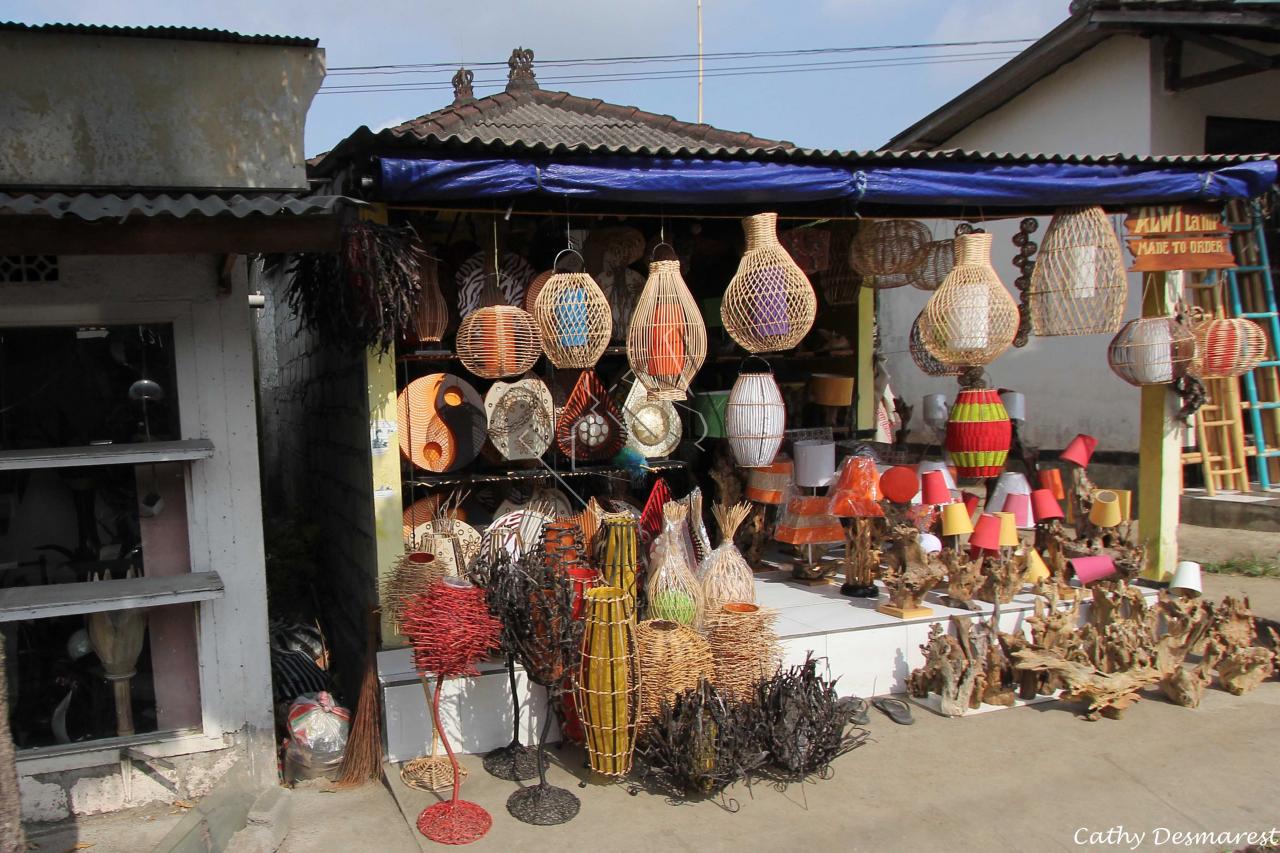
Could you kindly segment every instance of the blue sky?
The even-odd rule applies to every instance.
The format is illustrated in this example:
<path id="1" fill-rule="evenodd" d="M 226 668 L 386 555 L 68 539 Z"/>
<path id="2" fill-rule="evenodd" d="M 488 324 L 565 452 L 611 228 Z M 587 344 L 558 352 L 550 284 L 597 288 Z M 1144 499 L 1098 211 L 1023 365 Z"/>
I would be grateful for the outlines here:
<path id="1" fill-rule="evenodd" d="M 627 3 L 598 0 L 492 0 L 349 3 L 326 1 L 231 0 L 202 4 L 154 0 L 0 2 L 0 18 L 34 24 L 50 21 L 123 25 L 173 25 L 215 27 L 244 32 L 315 36 L 326 50 L 329 67 L 411 63 L 504 61 L 517 44 L 533 49 L 538 59 L 694 53 L 695 49 L 695 0 L 643 0 Z M 984 76 L 1005 60 L 966 58 L 965 62 L 706 79 L 704 120 L 717 126 L 816 147 L 873 148 Z M 777 50 L 1038 37 L 1067 16 L 1067 0 L 795 0 L 785 4 L 761 0 L 703 0 L 704 51 Z M 308 116 L 307 155 L 323 152 L 362 123 L 377 129 L 437 109 L 452 100 L 448 90 L 318 95 Z M 696 120 L 696 82 L 692 79 L 549 84 L 543 86 Z M 447 71 L 424 75 L 329 79 L 327 84 L 379 81 L 447 82 Z M 1013 46 L 932 49 L 933 55 L 1017 49 Z M 780 61 L 829 61 L 839 57 L 825 56 L 793 60 L 734 60 L 732 66 Z M 476 80 L 505 77 L 505 71 L 479 69 Z M 477 96 L 492 93 L 500 86 L 477 86 Z M 567 72 L 543 68 L 540 77 Z M 693 68 L 692 61 L 662 68 Z"/>

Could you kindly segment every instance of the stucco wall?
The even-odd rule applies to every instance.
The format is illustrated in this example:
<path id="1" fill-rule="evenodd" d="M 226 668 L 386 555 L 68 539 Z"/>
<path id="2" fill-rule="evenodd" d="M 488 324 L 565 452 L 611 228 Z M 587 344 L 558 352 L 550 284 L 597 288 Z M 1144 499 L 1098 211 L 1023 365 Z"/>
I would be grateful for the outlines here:
<path id="1" fill-rule="evenodd" d="M 210 439 L 215 449 L 212 458 L 191 464 L 187 508 L 191 566 L 194 571 L 217 571 L 225 583 L 225 597 L 201 605 L 198 634 L 203 732 L 200 757 L 181 764 L 180 775 L 194 774 L 189 790 L 205 790 L 209 769 L 226 765 L 213 747 L 240 742 L 260 779 L 274 778 L 273 730 L 254 384 L 246 269 L 242 261 L 231 271 L 232 293 L 221 297 L 215 292 L 221 259 L 213 256 L 62 256 L 58 284 L 4 285 L 4 325 L 98 324 L 165 322 L 173 323 L 183 437 Z M 49 820 L 73 812 L 105 811 L 171 795 L 160 786 L 146 783 L 123 785 L 116 751 L 107 751 L 93 770 L 93 757 L 21 758 L 24 816 Z M 51 786 L 63 786 L 68 796 L 55 796 Z M 181 746 L 165 751 L 170 756 L 183 755 Z"/>
<path id="2" fill-rule="evenodd" d="M 324 52 L 318 49 L 76 35 L 0 32 L 0 122 L 8 141 L 0 147 L 0 185 L 131 186 L 305 188 L 303 133 L 306 113 L 324 75 Z"/>

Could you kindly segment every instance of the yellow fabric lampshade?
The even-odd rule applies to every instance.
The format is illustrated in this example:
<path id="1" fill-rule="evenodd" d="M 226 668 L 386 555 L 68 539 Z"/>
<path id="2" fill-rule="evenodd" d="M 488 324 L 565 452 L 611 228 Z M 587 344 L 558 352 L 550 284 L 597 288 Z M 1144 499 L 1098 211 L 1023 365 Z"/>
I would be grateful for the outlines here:
<path id="1" fill-rule="evenodd" d="M 1120 524 L 1123 519 L 1119 494 L 1112 490 L 1099 490 L 1092 495 L 1094 500 L 1089 517 L 1091 523 L 1098 527 L 1109 528 Z"/>
<path id="2" fill-rule="evenodd" d="M 1121 516 L 1121 521 L 1128 521 L 1132 519 L 1132 490 L 1110 489 L 1117 495 Z"/>
<path id="3" fill-rule="evenodd" d="M 1025 583 L 1034 584 L 1050 578 L 1051 574 L 1047 566 L 1037 551 L 1032 548 L 1027 548 L 1025 556 L 1025 569 L 1023 579 Z"/>
<path id="4" fill-rule="evenodd" d="M 942 532 L 944 536 L 966 535 L 973 532 L 973 525 L 968 508 L 961 502 L 942 505 Z"/>
<path id="5" fill-rule="evenodd" d="M 1015 513 L 1011 512 L 998 512 L 994 514 L 1000 518 L 1001 524 L 999 539 L 999 543 L 1001 547 L 1016 547 L 1019 543 Z"/>

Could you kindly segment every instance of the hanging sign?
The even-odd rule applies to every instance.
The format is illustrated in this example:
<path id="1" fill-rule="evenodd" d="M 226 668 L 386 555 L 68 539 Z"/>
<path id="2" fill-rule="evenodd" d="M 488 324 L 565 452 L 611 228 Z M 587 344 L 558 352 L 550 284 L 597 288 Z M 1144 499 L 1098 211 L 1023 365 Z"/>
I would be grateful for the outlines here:
<path id="1" fill-rule="evenodd" d="M 1230 243 L 1230 229 L 1222 222 L 1221 207 L 1212 205 L 1173 204 L 1132 208 L 1125 222 L 1128 248 L 1135 260 L 1129 271 L 1144 272 L 1235 268 L 1236 264 Z"/>

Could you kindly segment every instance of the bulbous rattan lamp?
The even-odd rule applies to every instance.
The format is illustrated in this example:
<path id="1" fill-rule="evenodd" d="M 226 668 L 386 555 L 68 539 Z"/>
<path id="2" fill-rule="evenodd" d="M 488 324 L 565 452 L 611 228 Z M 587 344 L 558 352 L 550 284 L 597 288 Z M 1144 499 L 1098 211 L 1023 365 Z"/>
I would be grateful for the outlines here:
<path id="1" fill-rule="evenodd" d="M 794 348 L 811 329 L 816 315 L 816 295 L 807 277 L 779 242 L 776 231 L 777 213 L 762 213 L 743 219 L 743 226 L 746 233 L 746 249 L 735 274 L 724 294 L 721 305 L 721 317 L 725 329 L 740 346 L 752 353 L 773 352 Z"/>
<path id="2" fill-rule="evenodd" d="M 1122 322 L 1127 293 L 1127 282 L 1121 247 L 1109 220 L 1100 206 L 1066 208 L 1055 213 L 1042 241 L 1026 293 L 1033 333 L 1039 336 L 1075 336 L 1118 332 Z"/>
<path id="3" fill-rule="evenodd" d="M 1164 316 L 1134 319 L 1125 324 L 1108 346 L 1108 362 L 1113 372 L 1129 384 L 1136 386 L 1169 384 L 1180 379 L 1188 373 L 1196 356 L 1196 341 L 1194 335 L 1184 326 L 1172 317 Z"/>
<path id="4" fill-rule="evenodd" d="M 561 252 L 553 266 L 557 271 L 547 280 L 538 294 L 533 313 L 546 355 L 553 365 L 559 368 L 589 369 L 595 365 L 607 347 L 612 333 L 612 322 L 610 306 L 598 284 L 585 270 L 578 272 L 560 272 L 558 266 L 559 257 L 571 253 L 582 258 L 574 249 Z"/>
<path id="5" fill-rule="evenodd" d="M 1242 376 L 1255 368 L 1266 357 L 1268 346 L 1267 337 L 1261 326 L 1252 320 L 1245 318 L 1217 318 L 1203 319 L 1190 329 L 1196 340 L 1196 356 L 1189 368 L 1190 373 L 1199 378 L 1230 378 Z"/>
<path id="6" fill-rule="evenodd" d="M 1018 306 L 1003 285 L 991 264 L 990 255 L 992 235 L 983 231 L 959 235 L 956 239 L 956 264 L 938 289 L 933 293 L 919 319 L 921 337 L 927 350 L 941 363 L 974 367 L 989 364 L 1011 345 L 1019 324 Z"/>
<path id="7" fill-rule="evenodd" d="M 705 361 L 707 346 L 706 326 L 698 307 L 681 274 L 679 260 L 654 260 L 650 265 L 650 273 L 631 318 L 627 340 L 627 354 L 632 369 L 652 399 L 686 400 L 690 383 Z"/>
<path id="8" fill-rule="evenodd" d="M 472 373 L 483 378 L 494 379 L 522 375 L 532 368 L 542 353 L 540 334 L 532 316 L 522 308 L 505 303 L 498 283 L 498 274 L 491 274 L 482 292 L 480 308 L 463 318 L 457 333 L 456 349 L 461 363 Z"/>

